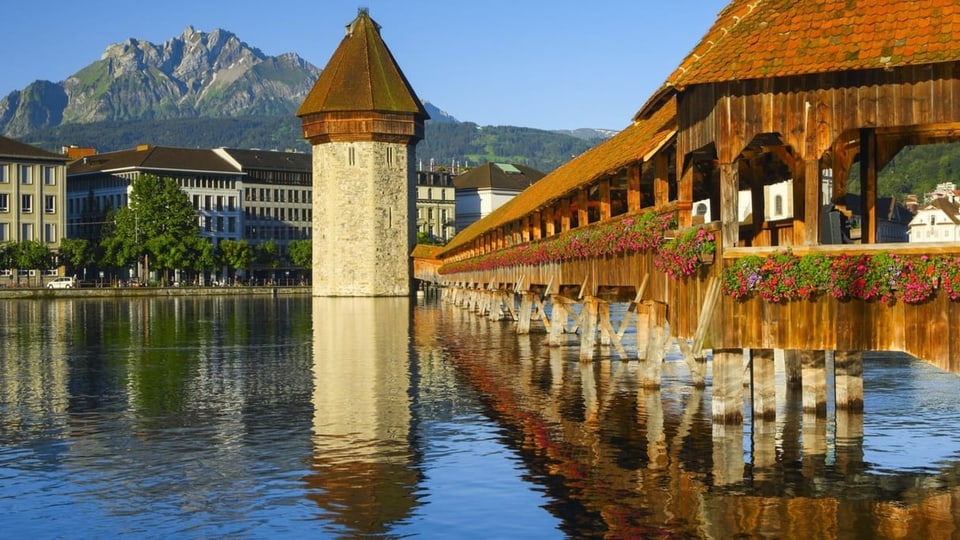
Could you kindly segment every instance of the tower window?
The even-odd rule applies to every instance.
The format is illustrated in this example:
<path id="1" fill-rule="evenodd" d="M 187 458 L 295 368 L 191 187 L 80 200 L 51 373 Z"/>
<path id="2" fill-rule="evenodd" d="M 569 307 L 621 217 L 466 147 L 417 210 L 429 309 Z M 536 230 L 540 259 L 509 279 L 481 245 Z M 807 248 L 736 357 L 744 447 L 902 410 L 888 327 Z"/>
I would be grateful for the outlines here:
<path id="1" fill-rule="evenodd" d="M 348 150 L 348 163 L 351 167 L 356 165 L 356 161 L 355 148 L 351 147 Z"/>

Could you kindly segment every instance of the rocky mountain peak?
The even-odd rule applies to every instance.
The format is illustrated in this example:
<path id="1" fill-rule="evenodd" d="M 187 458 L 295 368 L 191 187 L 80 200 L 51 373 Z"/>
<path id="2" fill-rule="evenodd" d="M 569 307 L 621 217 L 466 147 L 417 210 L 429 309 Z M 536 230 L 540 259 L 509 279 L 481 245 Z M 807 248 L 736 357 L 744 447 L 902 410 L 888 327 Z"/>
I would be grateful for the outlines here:
<path id="1" fill-rule="evenodd" d="M 281 114 L 294 112 L 309 91 L 320 70 L 293 53 L 270 57 L 242 41 L 233 33 L 220 28 L 206 33 L 188 25 L 181 35 L 170 39 L 159 45 L 134 38 L 107 46 L 101 58 L 59 83 L 66 98 L 51 102 L 21 99 L 21 92 L 14 92 L 0 100 L 0 133 L 10 136 L 18 136 L 40 128 L 56 126 L 55 120 L 70 123 L 109 120 L 117 121 L 205 116 L 230 116 L 250 114 Z M 27 106 L 30 111 L 17 111 Z M 48 91 L 32 95 L 48 95 Z"/>

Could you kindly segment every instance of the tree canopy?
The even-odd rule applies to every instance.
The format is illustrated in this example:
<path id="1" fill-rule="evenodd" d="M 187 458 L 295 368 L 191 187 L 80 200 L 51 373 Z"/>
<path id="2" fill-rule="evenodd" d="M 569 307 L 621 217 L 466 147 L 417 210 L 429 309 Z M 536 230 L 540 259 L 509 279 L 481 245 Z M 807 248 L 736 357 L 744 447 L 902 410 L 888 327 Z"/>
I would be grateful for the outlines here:
<path id="1" fill-rule="evenodd" d="M 115 266 L 126 266 L 146 256 L 152 268 L 165 272 L 169 269 L 207 267 L 213 264 L 212 249 L 209 243 L 201 237 L 194 209 L 188 197 L 172 178 L 161 178 L 154 175 L 142 175 L 132 182 L 128 206 L 118 209 L 115 214 L 114 227 L 104 238 L 102 245 L 104 252 L 104 261 Z"/>

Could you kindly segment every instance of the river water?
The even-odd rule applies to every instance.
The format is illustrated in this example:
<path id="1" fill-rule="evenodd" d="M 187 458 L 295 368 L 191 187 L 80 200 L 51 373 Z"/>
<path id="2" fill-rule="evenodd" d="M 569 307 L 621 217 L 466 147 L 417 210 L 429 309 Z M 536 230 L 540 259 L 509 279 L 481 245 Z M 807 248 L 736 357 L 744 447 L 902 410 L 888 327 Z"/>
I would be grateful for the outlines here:
<path id="1" fill-rule="evenodd" d="M 683 361 L 670 355 L 659 392 L 637 387 L 636 364 L 612 356 L 580 364 L 577 346 L 547 347 L 544 333 L 517 336 L 510 323 L 490 321 L 451 305 L 401 299 L 231 298 L 0 300 L 0 535 L 21 538 L 735 538 L 960 538 L 960 379 L 903 356 L 873 354 L 864 359 L 865 414 L 837 414 L 830 403 L 826 418 L 802 414 L 797 393 L 780 386 L 777 421 L 731 427 L 710 423 L 710 390 L 691 389 Z"/>

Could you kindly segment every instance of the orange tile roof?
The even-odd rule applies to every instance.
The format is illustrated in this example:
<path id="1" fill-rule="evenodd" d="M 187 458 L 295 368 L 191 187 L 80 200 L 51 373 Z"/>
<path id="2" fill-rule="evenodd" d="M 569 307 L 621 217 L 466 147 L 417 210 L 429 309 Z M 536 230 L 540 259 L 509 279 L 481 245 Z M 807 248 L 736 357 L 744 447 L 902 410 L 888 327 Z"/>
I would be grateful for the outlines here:
<path id="1" fill-rule="evenodd" d="M 410 113 L 429 118 L 420 100 L 416 95 L 380 35 L 380 26 L 370 18 L 368 12 L 361 9 L 356 19 L 347 25 L 347 33 L 297 112 L 298 117 L 316 113 L 367 111 Z"/>
<path id="2" fill-rule="evenodd" d="M 687 85 L 842 71 L 921 65 L 960 60 L 960 3 L 956 0 L 735 0 L 719 13 L 715 24 L 667 80 L 665 84 L 682 90 Z"/>
<path id="3" fill-rule="evenodd" d="M 590 184 L 611 173 L 633 162 L 641 161 L 647 153 L 656 148 L 676 132 L 676 109 L 674 100 L 670 100 L 648 118 L 635 122 L 613 137 L 596 146 L 553 171 L 489 214 L 457 234 L 445 247 L 440 257 L 451 253 L 487 232 L 522 218 L 583 186 Z"/>

